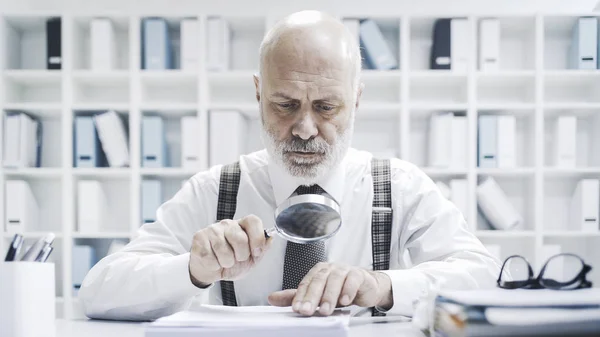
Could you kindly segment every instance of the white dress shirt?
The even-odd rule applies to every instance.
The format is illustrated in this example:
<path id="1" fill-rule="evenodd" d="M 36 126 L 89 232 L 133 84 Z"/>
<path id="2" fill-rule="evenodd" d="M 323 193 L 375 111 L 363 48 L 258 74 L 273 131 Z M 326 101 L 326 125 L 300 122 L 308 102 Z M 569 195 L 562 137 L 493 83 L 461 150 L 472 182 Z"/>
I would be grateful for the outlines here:
<path id="1" fill-rule="evenodd" d="M 222 304 L 219 282 L 201 290 L 191 283 L 188 269 L 189 253 L 194 233 L 216 222 L 217 201 L 221 166 L 215 166 L 192 177 L 173 198 L 164 203 L 157 211 L 157 221 L 143 225 L 129 244 L 122 250 L 104 258 L 89 272 L 80 289 L 79 296 L 85 312 L 90 318 L 150 320 L 182 310 L 200 298 L 212 304 Z M 467 229 L 467 225 L 459 209 L 442 195 L 432 180 L 414 165 L 398 159 L 391 159 L 391 185 L 393 212 L 390 270 L 385 272 L 391 277 L 394 303 L 388 314 L 412 315 L 415 300 L 426 293 L 432 281 L 438 281 L 446 288 L 465 289 L 494 287 L 500 268 L 499 261 L 492 257 L 477 238 Z M 350 149 L 343 162 L 317 183 L 340 203 L 343 222 L 342 229 L 327 242 L 329 262 L 351 265 L 372 269 L 371 225 L 372 197 L 371 153 Z M 270 160 L 266 150 L 240 157 L 241 176 L 235 220 L 252 213 L 261 218 L 265 228 L 274 227 L 274 209 L 293 193 L 297 187 L 283 169 Z M 272 292 L 281 290 L 286 241 L 275 235 L 272 247 L 252 270 L 235 284 L 238 305 L 268 305 L 267 297 Z"/>

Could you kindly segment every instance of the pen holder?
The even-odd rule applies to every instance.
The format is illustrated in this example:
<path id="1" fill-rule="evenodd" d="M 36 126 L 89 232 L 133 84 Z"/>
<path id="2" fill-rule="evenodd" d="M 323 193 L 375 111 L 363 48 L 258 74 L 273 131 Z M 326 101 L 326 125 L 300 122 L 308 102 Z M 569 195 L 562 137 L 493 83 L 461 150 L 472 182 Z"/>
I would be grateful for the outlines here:
<path id="1" fill-rule="evenodd" d="M 55 265 L 51 263 L 29 262 L 1 262 L 0 267 L 0 326 L 2 331 L 0 335 L 14 337 L 55 336 Z"/>

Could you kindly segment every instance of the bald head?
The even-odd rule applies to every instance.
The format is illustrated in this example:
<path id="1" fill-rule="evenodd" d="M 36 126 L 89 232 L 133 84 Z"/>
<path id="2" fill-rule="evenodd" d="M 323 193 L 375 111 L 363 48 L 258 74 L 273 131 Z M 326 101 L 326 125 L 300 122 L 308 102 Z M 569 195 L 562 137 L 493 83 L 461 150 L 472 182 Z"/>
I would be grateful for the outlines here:
<path id="1" fill-rule="evenodd" d="M 326 76 L 330 73 L 336 71 L 346 72 L 351 78 L 354 91 L 358 90 L 358 83 L 361 67 L 360 49 L 356 40 L 350 33 L 340 20 L 330 15 L 317 11 L 302 11 L 291 14 L 280 21 L 266 34 L 260 47 L 260 73 L 262 78 L 270 67 L 294 69 L 299 71 L 319 73 Z"/>

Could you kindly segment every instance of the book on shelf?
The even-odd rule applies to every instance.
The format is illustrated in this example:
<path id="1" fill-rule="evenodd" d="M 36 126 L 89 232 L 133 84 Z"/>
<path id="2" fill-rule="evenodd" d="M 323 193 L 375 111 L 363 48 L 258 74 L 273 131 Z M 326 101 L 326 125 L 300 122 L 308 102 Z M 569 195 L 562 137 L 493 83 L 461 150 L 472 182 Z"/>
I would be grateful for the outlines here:
<path id="1" fill-rule="evenodd" d="M 102 148 L 105 154 L 110 167 L 128 167 L 130 163 L 128 144 L 128 137 L 125 122 L 118 113 L 110 109 L 109 111 L 97 114 L 93 116 L 94 121 L 99 137 Z"/>
<path id="2" fill-rule="evenodd" d="M 74 245 L 72 253 L 72 283 L 73 297 L 77 297 L 80 288 L 87 274 L 91 269 L 95 263 L 96 257 L 96 252 L 94 247 L 86 245 Z"/>
<path id="3" fill-rule="evenodd" d="M 165 70 L 173 68 L 173 53 L 170 38 L 169 30 L 167 21 L 163 18 L 145 18 L 142 22 L 142 68 L 149 70 Z"/>
<path id="4" fill-rule="evenodd" d="M 41 122 L 36 118 L 24 112 L 7 112 L 4 118 L 4 149 L 3 166 L 7 168 L 16 168 L 41 167 L 42 141 L 42 137 L 43 127 Z"/>
<path id="5" fill-rule="evenodd" d="M 7 180 L 5 183 L 5 195 L 10 196 L 5 202 L 5 231 L 9 234 L 23 233 L 27 231 L 31 231 L 37 228 L 39 219 L 39 207 L 38 202 L 28 182 L 24 180 Z"/>
<path id="6" fill-rule="evenodd" d="M 497 139 L 497 168 L 516 168 L 516 117 L 509 115 L 499 115 L 497 118 L 497 133 L 496 131 Z"/>
<path id="7" fill-rule="evenodd" d="M 244 146 L 246 130 L 246 121 L 244 117 L 239 111 L 233 110 L 211 110 L 209 117 L 209 122 L 210 126 L 209 131 L 210 147 L 209 151 L 210 165 L 227 164 L 238 160 L 240 155 L 244 153 Z"/>
<path id="8" fill-rule="evenodd" d="M 167 145 L 165 137 L 165 128 L 163 119 L 159 116 L 144 116 L 142 119 L 142 167 L 149 168 L 157 168 L 169 166 Z"/>
<path id="9" fill-rule="evenodd" d="M 200 142 L 200 129 L 198 119 L 196 116 L 185 116 L 181 118 L 181 159 L 182 157 L 181 167 L 185 169 L 198 169 L 200 164 L 200 150 L 199 146 Z"/>
<path id="10" fill-rule="evenodd" d="M 108 71 L 116 68 L 116 56 L 117 48 L 114 27 L 110 18 L 93 18 L 90 24 L 90 68 L 95 71 Z"/>
<path id="11" fill-rule="evenodd" d="M 571 230 L 591 233 L 600 231 L 599 221 L 600 211 L 600 180 L 596 179 L 582 179 L 577 184 L 571 198 L 569 217 L 570 221 L 569 225 Z"/>
<path id="12" fill-rule="evenodd" d="M 450 46 L 451 64 L 450 69 L 455 72 L 461 72 L 466 73 L 467 71 L 470 59 L 469 54 L 469 27 L 467 19 L 459 18 L 453 18 L 450 23 Z"/>
<path id="13" fill-rule="evenodd" d="M 434 24 L 432 40 L 433 40 L 430 56 L 430 69 L 450 69 L 451 65 L 451 19 L 445 18 L 437 19 Z"/>
<path id="14" fill-rule="evenodd" d="M 478 49 L 479 70 L 485 72 L 491 72 L 498 71 L 500 67 L 500 45 L 501 33 L 499 20 L 495 18 L 485 18 L 480 20 L 479 24 Z"/>
<path id="15" fill-rule="evenodd" d="M 83 234 L 90 233 L 96 233 L 100 232 L 102 227 L 106 220 L 106 215 L 109 211 L 107 197 L 101 182 L 93 180 L 81 180 L 77 182 L 77 228 L 79 232 Z"/>
<path id="16" fill-rule="evenodd" d="M 580 17 L 574 25 L 572 31 L 571 43 L 568 56 L 568 65 L 570 69 L 597 69 L 598 43 L 598 19 L 595 17 Z"/>
<path id="17" fill-rule="evenodd" d="M 377 23 L 370 19 L 360 21 L 360 42 L 363 49 L 364 49 L 367 62 L 371 69 L 384 70 L 398 69 L 398 61 L 390 47 Z"/>
<path id="18" fill-rule="evenodd" d="M 559 116 L 557 119 L 555 124 L 554 137 L 555 144 L 554 149 L 554 156 L 555 166 L 561 168 L 573 168 L 576 166 L 577 140 L 577 118 L 574 116 Z"/>
<path id="19" fill-rule="evenodd" d="M 185 71 L 195 71 L 199 69 L 199 51 L 200 53 L 199 23 L 197 19 L 189 18 L 181 20 L 181 69 Z"/>
<path id="20" fill-rule="evenodd" d="M 60 16 L 46 19 L 46 64 L 48 70 L 58 70 L 62 69 L 62 27 L 61 29 L 62 23 Z"/>
<path id="21" fill-rule="evenodd" d="M 497 136 L 498 138 L 497 116 L 488 115 L 484 115 L 479 117 L 478 126 L 478 140 L 477 144 L 478 152 L 478 167 L 483 168 L 497 168 Z"/>
<path id="22" fill-rule="evenodd" d="M 506 194 L 492 177 L 486 177 L 481 180 L 476 189 L 477 203 L 483 215 L 494 229 L 501 230 L 512 230 L 519 229 L 523 224 L 523 218 L 507 196 Z"/>
<path id="23" fill-rule="evenodd" d="M 207 20 L 207 32 L 206 67 L 208 71 L 225 71 L 229 70 L 230 56 L 231 31 L 228 23 L 224 18 L 218 17 L 209 17 Z"/>
<path id="24" fill-rule="evenodd" d="M 143 179 L 141 188 L 142 216 L 142 223 L 152 223 L 156 221 L 156 213 L 158 209 L 162 203 L 162 186 L 160 180 L 150 179 Z"/>
<path id="25" fill-rule="evenodd" d="M 92 116 L 76 116 L 75 119 L 74 152 L 74 166 L 80 168 L 89 168 L 105 166 L 106 162 L 106 158 L 101 148 L 99 136 Z"/>

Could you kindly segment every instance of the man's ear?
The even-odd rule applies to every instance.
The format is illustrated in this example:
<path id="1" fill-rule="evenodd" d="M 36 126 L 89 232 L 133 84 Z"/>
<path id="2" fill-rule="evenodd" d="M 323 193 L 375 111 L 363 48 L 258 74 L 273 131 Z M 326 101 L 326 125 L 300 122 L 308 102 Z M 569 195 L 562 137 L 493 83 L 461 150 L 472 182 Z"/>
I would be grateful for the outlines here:
<path id="1" fill-rule="evenodd" d="M 253 75 L 255 87 L 256 93 L 256 98 L 259 103 L 260 101 L 260 82 L 258 75 Z"/>
<path id="2" fill-rule="evenodd" d="M 356 102 L 355 108 L 358 108 L 361 97 L 364 87 L 364 83 L 361 82 L 358 87 L 357 93 Z"/>

